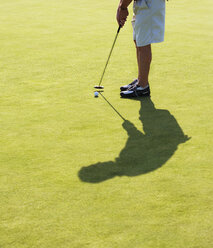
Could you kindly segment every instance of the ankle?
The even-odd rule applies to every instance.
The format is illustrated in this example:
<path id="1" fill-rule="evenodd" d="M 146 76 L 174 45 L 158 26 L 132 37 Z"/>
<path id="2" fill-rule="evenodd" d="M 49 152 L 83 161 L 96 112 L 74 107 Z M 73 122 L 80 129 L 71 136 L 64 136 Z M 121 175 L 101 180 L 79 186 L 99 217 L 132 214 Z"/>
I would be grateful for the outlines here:
<path id="1" fill-rule="evenodd" d="M 149 82 L 146 82 L 142 81 L 144 82 L 140 81 L 139 80 L 138 85 L 144 88 L 148 86 L 149 84 Z"/>

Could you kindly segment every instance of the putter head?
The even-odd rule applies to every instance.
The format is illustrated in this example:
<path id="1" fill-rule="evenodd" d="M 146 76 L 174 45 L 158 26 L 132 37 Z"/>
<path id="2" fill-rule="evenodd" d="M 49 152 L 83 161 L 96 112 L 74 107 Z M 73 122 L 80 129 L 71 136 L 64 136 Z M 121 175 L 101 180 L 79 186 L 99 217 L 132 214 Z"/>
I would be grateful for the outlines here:
<path id="1" fill-rule="evenodd" d="M 105 86 L 94 86 L 95 89 L 100 89 L 100 90 L 105 88 L 103 87 Z"/>

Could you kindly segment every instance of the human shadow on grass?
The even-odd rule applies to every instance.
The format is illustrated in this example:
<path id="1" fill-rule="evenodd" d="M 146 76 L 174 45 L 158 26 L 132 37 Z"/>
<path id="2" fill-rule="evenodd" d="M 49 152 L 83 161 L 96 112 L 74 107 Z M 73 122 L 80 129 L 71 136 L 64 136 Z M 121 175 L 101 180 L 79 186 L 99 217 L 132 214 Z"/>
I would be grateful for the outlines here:
<path id="1" fill-rule="evenodd" d="M 125 146 L 121 151 L 118 157 L 113 161 L 99 162 L 86 167 L 82 167 L 78 174 L 80 179 L 85 182 L 92 183 L 99 183 L 118 176 L 125 176 L 132 177 L 151 172 L 161 167 L 170 159 L 177 149 L 179 144 L 184 143 L 189 139 L 184 133 L 175 118 L 170 113 L 168 110 L 156 109 L 150 97 L 139 99 L 141 106 L 139 113 L 139 119 L 141 120 L 143 128 L 143 132 L 138 130 L 130 121 L 125 120 L 122 125 L 128 134 L 128 138 Z"/>

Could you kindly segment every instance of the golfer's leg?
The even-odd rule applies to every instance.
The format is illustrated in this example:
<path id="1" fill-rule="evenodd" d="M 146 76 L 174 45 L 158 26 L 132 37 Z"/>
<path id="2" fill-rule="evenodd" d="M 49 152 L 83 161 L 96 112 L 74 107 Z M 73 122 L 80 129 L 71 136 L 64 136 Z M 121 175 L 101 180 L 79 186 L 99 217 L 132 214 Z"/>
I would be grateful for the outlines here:
<path id="1" fill-rule="evenodd" d="M 151 45 L 146 45 L 148 46 L 138 47 L 136 48 L 137 50 L 138 69 L 138 75 L 139 85 L 143 87 L 146 87 L 148 84 L 149 80 L 148 80 L 150 68 L 152 58 Z"/>
<path id="2" fill-rule="evenodd" d="M 137 58 L 138 70 L 138 79 L 139 77 L 139 51 L 136 45 L 136 54 Z"/>
<path id="3" fill-rule="evenodd" d="M 138 79 L 139 77 L 139 49 L 138 49 L 136 44 L 136 40 L 134 40 L 135 45 L 136 49 L 136 54 L 138 67 Z"/>

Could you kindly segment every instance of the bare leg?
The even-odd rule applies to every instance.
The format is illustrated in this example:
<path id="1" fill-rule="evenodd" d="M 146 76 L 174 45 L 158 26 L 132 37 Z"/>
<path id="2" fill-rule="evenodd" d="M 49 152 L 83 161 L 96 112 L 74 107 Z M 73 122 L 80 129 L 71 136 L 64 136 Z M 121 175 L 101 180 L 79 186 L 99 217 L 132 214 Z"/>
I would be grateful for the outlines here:
<path id="1" fill-rule="evenodd" d="M 146 87 L 148 84 L 149 70 L 150 72 L 150 66 L 152 58 L 151 45 L 147 45 L 147 46 L 140 47 L 136 47 L 137 52 L 138 70 L 138 75 L 139 85 L 143 87 Z"/>
<path id="2" fill-rule="evenodd" d="M 137 64 L 138 64 L 138 79 L 139 77 L 139 51 L 136 44 L 136 41 L 134 40 L 136 48 Z"/>

